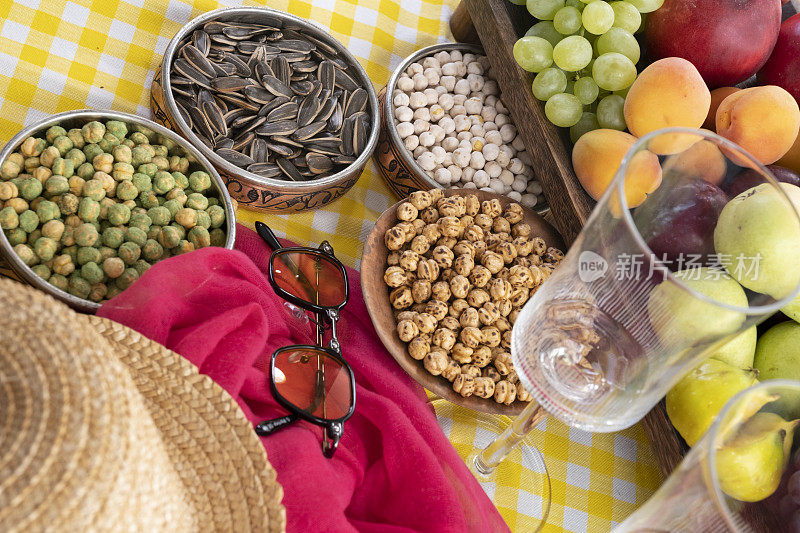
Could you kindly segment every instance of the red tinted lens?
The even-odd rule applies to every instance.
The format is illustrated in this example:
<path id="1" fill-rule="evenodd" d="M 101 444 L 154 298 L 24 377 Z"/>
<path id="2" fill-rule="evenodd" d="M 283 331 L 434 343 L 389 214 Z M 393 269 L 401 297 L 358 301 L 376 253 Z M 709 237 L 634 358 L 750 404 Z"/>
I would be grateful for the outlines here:
<path id="1" fill-rule="evenodd" d="M 276 355 L 273 376 L 277 390 L 282 397 L 300 409 L 323 419 L 339 419 L 350 411 L 351 385 L 348 371 L 338 361 L 322 351 L 310 349 L 287 349 Z"/>
<path id="2" fill-rule="evenodd" d="M 290 294 L 305 301 L 325 307 L 336 307 L 345 302 L 345 282 L 342 271 L 337 263 L 320 254 L 297 252 L 277 252 L 272 262 L 272 268 L 274 279 L 278 286 Z"/>

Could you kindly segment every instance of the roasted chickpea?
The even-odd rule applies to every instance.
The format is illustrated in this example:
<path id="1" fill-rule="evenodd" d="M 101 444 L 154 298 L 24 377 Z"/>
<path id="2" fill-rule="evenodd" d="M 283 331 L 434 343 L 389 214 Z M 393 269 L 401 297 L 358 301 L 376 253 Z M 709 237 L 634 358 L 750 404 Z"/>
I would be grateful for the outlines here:
<path id="1" fill-rule="evenodd" d="M 449 301 L 451 295 L 450 288 L 448 283 L 444 281 L 438 281 L 432 285 L 431 291 L 431 295 L 435 300 L 439 300 L 443 302 Z"/>
<path id="2" fill-rule="evenodd" d="M 479 347 L 483 342 L 483 335 L 480 329 L 476 327 L 467 327 L 462 329 L 459 336 L 459 340 L 466 346 L 472 348 L 473 350 Z"/>
<path id="3" fill-rule="evenodd" d="M 444 190 L 442 189 L 436 188 L 438 189 L 432 189 L 428 191 L 431 196 L 432 200 L 433 205 L 434 204 L 444 197 Z"/>
<path id="4" fill-rule="evenodd" d="M 443 269 L 440 275 L 440 280 L 447 282 L 449 284 L 453 277 L 457 275 L 455 271 L 451 268 Z"/>
<path id="5" fill-rule="evenodd" d="M 459 219 L 454 216 L 445 216 L 437 220 L 438 227 L 441 234 L 446 237 L 450 237 L 454 238 L 459 236 L 463 230 L 460 224 Z"/>
<path id="6" fill-rule="evenodd" d="M 418 235 L 422 233 L 422 231 L 426 225 L 426 223 L 420 219 L 418 218 L 417 218 L 410 222 L 414 228 L 415 232 L 415 235 Z"/>
<path id="7" fill-rule="evenodd" d="M 532 397 L 528 391 L 523 387 L 521 385 L 517 385 L 517 394 L 516 399 L 524 402 L 528 402 L 532 401 Z"/>
<path id="8" fill-rule="evenodd" d="M 453 264 L 453 268 L 456 272 L 458 274 L 465 277 L 469 275 L 473 269 L 475 265 L 472 255 L 465 254 L 456 258 Z"/>
<path id="9" fill-rule="evenodd" d="M 454 246 L 452 250 L 455 256 L 465 255 L 469 255 L 474 257 L 475 250 L 471 242 L 465 240 L 461 240 Z"/>
<path id="10" fill-rule="evenodd" d="M 434 248 L 432 252 L 432 258 L 439 266 L 442 269 L 450 268 L 453 264 L 453 261 L 455 256 L 453 250 L 444 246 L 440 245 Z"/>
<path id="11" fill-rule="evenodd" d="M 448 306 L 445 302 L 437 300 L 429 300 L 425 305 L 425 312 L 433 316 L 437 321 L 441 321 L 448 313 Z"/>
<path id="12" fill-rule="evenodd" d="M 480 329 L 483 336 L 483 341 L 487 346 L 492 347 L 496 347 L 500 345 L 501 341 L 501 334 L 497 328 L 493 326 L 486 326 Z"/>
<path id="13" fill-rule="evenodd" d="M 491 362 L 492 358 L 491 347 L 483 345 L 476 349 L 473 354 L 473 363 L 480 368 L 484 368 Z"/>
<path id="14" fill-rule="evenodd" d="M 436 242 L 437 246 L 444 246 L 451 249 L 457 244 L 458 240 L 454 237 L 447 237 L 443 236 Z"/>
<path id="15" fill-rule="evenodd" d="M 408 200 L 418 211 L 421 211 L 432 205 L 433 201 L 432 197 L 430 193 L 426 191 L 416 191 L 411 193 Z"/>
<path id="16" fill-rule="evenodd" d="M 516 259 L 517 255 L 517 249 L 512 243 L 508 242 L 501 242 L 494 251 L 502 257 L 506 265 L 510 264 Z"/>
<path id="17" fill-rule="evenodd" d="M 449 311 L 448 315 L 455 318 L 459 318 L 462 312 L 470 306 L 464 298 L 460 298 L 454 300 L 450 305 Z"/>
<path id="18" fill-rule="evenodd" d="M 425 303 L 430 299 L 432 291 L 432 286 L 430 281 L 424 280 L 417 280 L 413 282 L 411 290 L 412 290 L 412 297 L 415 303 Z"/>
<path id="19" fill-rule="evenodd" d="M 533 282 L 530 268 L 518 265 L 510 267 L 507 281 L 516 289 L 526 287 L 530 288 Z"/>
<path id="20" fill-rule="evenodd" d="M 419 254 L 411 250 L 405 250 L 400 254 L 398 262 L 400 267 L 407 271 L 412 272 L 417 270 L 418 262 L 420 258 Z"/>
<path id="21" fill-rule="evenodd" d="M 491 324 L 499 330 L 501 334 L 508 330 L 512 329 L 511 324 L 507 318 L 500 316 Z M 499 315 L 499 310 L 497 314 Z"/>
<path id="22" fill-rule="evenodd" d="M 520 237 L 529 238 L 531 234 L 532 230 L 529 224 L 525 223 L 518 223 L 514 224 L 511 230 L 511 234 L 515 237 Z M 537 237 L 533 239 L 537 239 L 541 240 L 544 244 L 543 238 Z M 536 244 L 534 247 L 536 248 Z"/>
<path id="23" fill-rule="evenodd" d="M 482 307 L 478 310 L 478 317 L 481 324 L 486 325 L 493 325 L 500 317 L 500 313 L 496 306 L 493 302 L 489 301 L 489 302 L 484 303 Z"/>
<path id="24" fill-rule="evenodd" d="M 465 227 L 464 235 L 464 239 L 471 242 L 479 241 L 484 239 L 484 230 L 479 226 L 474 223 Z"/>
<path id="25" fill-rule="evenodd" d="M 493 252 L 501 242 L 503 242 L 501 238 L 497 234 L 491 233 L 486 236 L 484 241 L 488 250 Z"/>
<path id="26" fill-rule="evenodd" d="M 510 330 L 503 333 L 502 332 L 501 339 L 501 346 L 507 349 L 511 349 L 512 331 Z"/>
<path id="27" fill-rule="evenodd" d="M 410 242 L 417 234 L 416 229 L 412 223 L 407 221 L 403 221 L 398 223 L 395 227 L 399 228 L 404 233 L 405 237 L 405 242 Z"/>
<path id="28" fill-rule="evenodd" d="M 451 330 L 443 328 L 439 328 L 434 331 L 432 338 L 432 344 L 440 347 L 446 351 L 451 351 L 457 340 L 456 333 Z"/>
<path id="29" fill-rule="evenodd" d="M 422 360 L 430 351 L 430 342 L 426 339 L 422 337 L 418 337 L 411 340 L 411 341 L 408 345 L 408 349 L 409 355 L 413 358 L 417 360 Z"/>
<path id="30" fill-rule="evenodd" d="M 399 262 L 400 254 L 395 251 L 391 252 L 387 255 L 387 265 L 390 266 L 398 266 Z"/>
<path id="31" fill-rule="evenodd" d="M 466 298 L 468 293 L 470 289 L 470 284 L 468 279 L 464 276 L 460 275 L 456 275 L 451 279 L 450 284 L 450 290 L 452 295 L 456 298 L 461 299 Z"/>
<path id="32" fill-rule="evenodd" d="M 530 290 L 526 287 L 520 287 L 516 288 L 509 299 L 513 307 L 517 308 L 521 308 L 528 301 L 530 294 Z"/>
<path id="33" fill-rule="evenodd" d="M 409 307 L 413 304 L 413 298 L 411 293 L 411 289 L 407 286 L 403 286 L 395 289 L 390 293 L 390 301 L 395 309 L 405 309 Z"/>
<path id="34" fill-rule="evenodd" d="M 438 224 L 432 223 L 430 224 L 426 224 L 420 233 L 430 242 L 435 242 L 442 236 L 438 228 Z"/>
<path id="35" fill-rule="evenodd" d="M 551 263 L 556 265 L 564 258 L 564 253 L 560 250 L 553 247 L 549 247 L 544 257 L 545 262 Z"/>
<path id="36" fill-rule="evenodd" d="M 438 278 L 439 274 L 439 267 L 435 260 L 429 259 L 422 259 L 418 262 L 417 277 L 419 280 L 423 280 L 431 282 L 435 282 Z"/>
<path id="37" fill-rule="evenodd" d="M 441 375 L 446 379 L 451 382 L 455 380 L 460 374 L 461 368 L 460 364 L 453 359 L 448 357 L 446 368 L 442 371 Z"/>
<path id="38" fill-rule="evenodd" d="M 489 282 L 491 278 L 491 272 L 485 267 L 481 265 L 476 265 L 472 270 L 469 276 L 471 283 L 476 287 L 485 287 Z"/>
<path id="39" fill-rule="evenodd" d="M 416 235 L 411 242 L 410 249 L 420 255 L 425 254 L 430 248 L 431 242 L 423 235 Z"/>
<path id="40" fill-rule="evenodd" d="M 516 384 L 519 382 L 519 378 L 517 373 L 516 370 L 512 369 L 511 371 L 505 379 L 511 383 Z"/>
<path id="41" fill-rule="evenodd" d="M 512 224 L 515 224 L 519 222 L 523 219 L 524 212 L 522 206 L 517 203 L 510 203 L 506 208 L 505 212 L 502 216 Z"/>
<path id="42" fill-rule="evenodd" d="M 459 342 L 454 345 L 451 354 L 454 360 L 459 363 L 462 364 L 470 363 L 472 361 L 472 357 L 474 350 L 470 348 Z"/>
<path id="43" fill-rule="evenodd" d="M 402 311 L 394 310 L 396 321 L 409 320 L 413 321 L 418 313 L 411 311 Z"/>
<path id="44" fill-rule="evenodd" d="M 494 252 L 486 251 L 481 258 L 481 264 L 488 269 L 491 273 L 496 274 L 502 269 L 505 264 L 501 256 Z"/>
<path id="45" fill-rule="evenodd" d="M 513 368 L 512 358 L 510 353 L 506 351 L 499 351 L 494 354 L 494 358 L 493 363 L 495 367 L 500 374 L 504 376 L 508 375 Z"/>
<path id="46" fill-rule="evenodd" d="M 516 237 L 512 242 L 516 250 L 518 256 L 526 257 L 532 253 L 534 245 L 532 241 L 524 237 Z"/>
<path id="47" fill-rule="evenodd" d="M 513 384 L 505 380 L 500 380 L 495 386 L 494 398 L 496 402 L 508 405 L 512 404 L 516 397 L 516 386 Z"/>
<path id="48" fill-rule="evenodd" d="M 404 269 L 398 266 L 389 266 L 386 270 L 384 276 L 384 281 L 387 286 L 394 288 L 400 287 L 408 283 L 408 278 Z"/>
<path id="49" fill-rule="evenodd" d="M 495 382 L 491 378 L 485 377 L 475 377 L 475 383 L 474 394 L 482 398 L 490 398 L 494 395 L 495 389 Z"/>
<path id="50" fill-rule="evenodd" d="M 518 317 L 521 312 L 521 309 L 513 309 L 509 314 L 506 319 L 511 323 L 509 324 L 514 324 L 516 321 Z"/>
<path id="51" fill-rule="evenodd" d="M 478 310 L 471 307 L 464 310 L 459 318 L 460 325 L 463 327 L 478 327 L 480 323 Z"/>
<path id="52" fill-rule="evenodd" d="M 466 213 L 467 214 L 474 217 L 480 212 L 480 202 L 477 196 L 473 194 L 464 196 L 464 198 Z"/>
<path id="53" fill-rule="evenodd" d="M 479 227 L 485 232 L 490 231 L 492 226 L 493 221 L 492 217 L 483 213 L 481 213 L 474 216 L 473 223 Z"/>
<path id="54" fill-rule="evenodd" d="M 421 334 L 428 334 L 433 333 L 437 326 L 437 322 L 435 318 L 431 315 L 427 313 L 419 313 L 414 317 L 413 321 L 417 326 Z"/>
<path id="55" fill-rule="evenodd" d="M 481 204 L 481 212 L 494 218 L 495 218 L 501 215 L 502 211 L 502 207 L 498 199 L 495 198 L 490 200 L 484 201 Z"/>
<path id="56" fill-rule="evenodd" d="M 459 207 L 456 200 L 459 197 L 453 196 L 441 199 L 437 203 L 437 207 L 439 214 L 443 217 L 459 217 Z"/>
<path id="57" fill-rule="evenodd" d="M 502 379 L 501 375 L 494 366 L 488 365 L 482 369 L 482 377 L 486 377 L 492 379 L 493 382 L 496 383 Z"/>
<path id="58" fill-rule="evenodd" d="M 417 325 L 413 322 L 408 320 L 404 320 L 397 324 L 397 332 L 400 339 L 404 342 L 409 342 L 419 334 L 419 329 Z"/>
<path id="59" fill-rule="evenodd" d="M 440 216 L 438 211 L 433 207 L 427 207 L 420 213 L 419 217 L 427 224 L 431 224 L 437 222 Z"/>
<path id="60" fill-rule="evenodd" d="M 507 219 L 500 217 L 493 219 L 492 229 L 494 233 L 509 233 L 511 230 L 511 225 Z"/>
<path id="61" fill-rule="evenodd" d="M 409 202 L 403 202 L 398 206 L 396 211 L 396 215 L 399 220 L 407 221 L 411 221 L 417 218 L 418 214 L 418 209 L 414 205 Z"/>
<path id="62" fill-rule="evenodd" d="M 470 290 L 466 297 L 467 303 L 471 306 L 477 308 L 475 309 L 482 307 L 486 302 L 490 301 L 490 297 L 488 293 L 483 289 L 475 288 Z"/>
<path id="63" fill-rule="evenodd" d="M 496 301 L 508 298 L 512 292 L 512 286 L 507 280 L 494 278 L 488 284 L 488 288 L 491 298 Z"/>
<path id="64" fill-rule="evenodd" d="M 400 250 L 405 243 L 405 232 L 401 229 L 397 227 L 393 227 L 388 230 L 385 235 L 385 243 L 388 249 L 392 251 Z"/>
<path id="65" fill-rule="evenodd" d="M 496 305 L 502 317 L 507 317 L 511 312 L 514 308 L 510 300 L 511 299 L 503 299 L 495 302 Z"/>
<path id="66" fill-rule="evenodd" d="M 449 329 L 453 331 L 458 331 L 460 328 L 460 324 L 458 320 L 454 317 L 448 315 L 439 322 L 439 326 L 445 328 Z"/>
<path id="67" fill-rule="evenodd" d="M 479 262 L 485 252 L 486 252 L 487 248 L 485 241 L 477 241 L 472 244 L 475 250 L 474 259 Z"/>
<path id="68" fill-rule="evenodd" d="M 470 363 L 462 364 L 461 371 L 462 374 L 466 374 L 472 376 L 473 378 L 477 378 L 481 376 L 481 369 L 475 365 Z"/>
<path id="69" fill-rule="evenodd" d="M 454 391 L 458 393 L 464 397 L 468 397 L 472 395 L 474 391 L 475 387 L 475 379 L 473 376 L 466 374 L 459 374 L 455 379 L 453 383 L 453 387 Z"/>
<path id="70" fill-rule="evenodd" d="M 424 359 L 424 367 L 430 374 L 438 376 L 448 367 L 448 356 L 442 351 L 436 351 L 434 352 L 429 352 Z"/>

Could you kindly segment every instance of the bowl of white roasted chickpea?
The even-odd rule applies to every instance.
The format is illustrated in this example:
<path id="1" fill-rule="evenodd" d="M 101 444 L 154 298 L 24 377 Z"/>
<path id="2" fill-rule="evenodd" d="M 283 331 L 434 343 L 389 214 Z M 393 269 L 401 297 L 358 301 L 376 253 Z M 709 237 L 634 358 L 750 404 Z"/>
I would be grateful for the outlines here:
<path id="1" fill-rule="evenodd" d="M 382 126 L 376 153 L 378 165 L 390 188 L 402 198 L 417 190 L 460 188 L 496 193 L 542 214 L 548 210 L 539 180 L 534 175 L 531 158 L 503 101 L 489 62 L 480 47 L 467 44 L 444 43 L 424 48 L 411 55 L 397 67 L 379 98 Z"/>
<path id="2" fill-rule="evenodd" d="M 369 314 L 380 339 L 401 367 L 426 389 L 456 404 L 479 411 L 511 416 L 520 412 L 532 398 L 521 385 L 514 367 L 510 351 L 512 329 L 521 309 L 563 258 L 564 243 L 555 229 L 538 214 L 503 195 L 481 190 L 436 188 L 426 191 L 415 191 L 382 214 L 365 242 L 361 266 L 362 289 Z"/>

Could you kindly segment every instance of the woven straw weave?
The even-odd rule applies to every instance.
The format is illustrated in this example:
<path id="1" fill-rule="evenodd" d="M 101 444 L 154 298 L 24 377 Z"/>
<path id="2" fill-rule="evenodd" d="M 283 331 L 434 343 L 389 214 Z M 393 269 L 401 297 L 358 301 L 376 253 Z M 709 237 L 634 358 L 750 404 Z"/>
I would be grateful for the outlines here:
<path id="1" fill-rule="evenodd" d="M 182 357 L 120 325 L 104 319 L 78 315 L 47 296 L 9 280 L 0 280 L 0 515 L 0 531 L 284 531 L 286 513 L 280 502 L 283 493 L 262 447 L 236 401 Z"/>

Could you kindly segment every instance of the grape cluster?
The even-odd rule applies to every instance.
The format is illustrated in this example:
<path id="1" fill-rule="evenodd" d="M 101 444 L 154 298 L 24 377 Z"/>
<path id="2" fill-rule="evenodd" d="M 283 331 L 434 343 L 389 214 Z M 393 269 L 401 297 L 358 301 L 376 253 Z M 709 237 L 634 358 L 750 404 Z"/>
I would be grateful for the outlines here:
<path id="1" fill-rule="evenodd" d="M 514 58 L 524 70 L 536 73 L 532 86 L 534 96 L 545 103 L 545 115 L 556 126 L 569 128 L 573 143 L 586 132 L 602 127 L 623 131 L 626 127 L 623 111 L 625 95 L 637 76 L 636 64 L 641 54 L 638 41 L 633 35 L 642 29 L 643 15 L 660 8 L 665 0 L 627 0 L 607 2 L 603 0 L 510 0 L 518 4 L 526 4 L 529 12 L 539 20 L 514 46 Z"/>
<path id="2" fill-rule="evenodd" d="M 796 450 L 794 454 L 792 460 L 783 476 L 781 483 L 776 493 L 771 496 L 767 502 L 768 508 L 775 513 L 779 522 L 784 525 L 786 533 L 800 533 L 800 450 Z"/>

